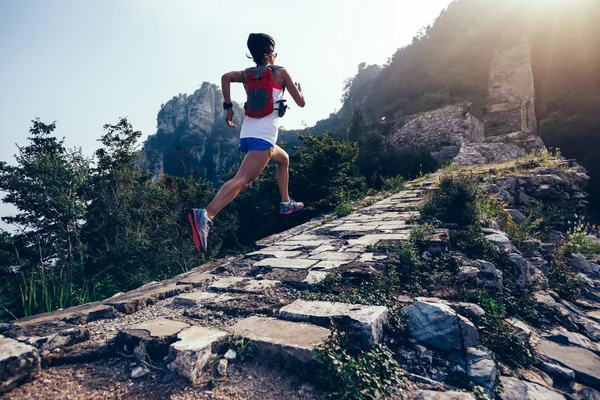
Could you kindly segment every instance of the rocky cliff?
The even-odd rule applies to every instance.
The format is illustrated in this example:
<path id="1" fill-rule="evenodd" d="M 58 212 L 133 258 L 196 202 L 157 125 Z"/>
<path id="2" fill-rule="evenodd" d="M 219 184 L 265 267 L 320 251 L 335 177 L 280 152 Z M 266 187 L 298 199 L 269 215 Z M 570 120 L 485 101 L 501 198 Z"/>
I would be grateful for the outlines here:
<path id="1" fill-rule="evenodd" d="M 453 161 L 456 165 L 468 165 L 483 164 L 514 159 L 530 152 L 543 149 L 544 145 L 537 135 L 537 122 L 535 114 L 535 95 L 534 78 L 531 66 L 531 49 L 526 37 L 510 41 L 504 41 L 495 53 L 490 67 L 486 107 L 473 103 L 465 103 L 425 112 L 412 117 L 409 121 L 387 139 L 387 147 L 399 152 L 409 149 L 424 148 L 430 151 L 433 157 L 441 162 Z"/>
<path id="2" fill-rule="evenodd" d="M 143 148 L 143 167 L 157 176 L 163 173 L 180 176 L 191 175 L 203 177 L 214 181 L 238 159 L 237 147 L 239 134 L 239 128 L 244 111 L 236 104 L 234 123 L 239 126 L 235 129 L 228 128 L 223 121 L 225 115 L 222 106 L 223 98 L 222 93 L 216 85 L 205 82 L 192 95 L 182 94 L 174 97 L 161 107 L 157 117 L 157 132 L 149 137 Z"/>

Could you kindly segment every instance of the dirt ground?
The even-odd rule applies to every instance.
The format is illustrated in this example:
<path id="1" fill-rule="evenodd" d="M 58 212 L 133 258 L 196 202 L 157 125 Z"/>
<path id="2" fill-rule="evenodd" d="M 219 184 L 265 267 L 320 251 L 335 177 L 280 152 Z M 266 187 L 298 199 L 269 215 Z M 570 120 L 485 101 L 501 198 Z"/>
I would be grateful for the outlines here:
<path id="1" fill-rule="evenodd" d="M 206 381 L 194 386 L 184 379 L 178 377 L 167 383 L 161 383 L 166 373 L 155 370 L 138 379 L 129 378 L 135 365 L 121 359 L 109 359 L 86 364 L 79 364 L 60 366 L 44 369 L 39 378 L 14 389 L 5 395 L 5 399 L 15 400 L 20 399 L 38 399 L 42 400 L 55 399 L 161 399 L 184 400 L 191 399 L 246 400 L 315 400 L 323 397 L 314 388 L 279 370 L 276 366 L 256 361 L 230 364 L 225 377 Z"/>

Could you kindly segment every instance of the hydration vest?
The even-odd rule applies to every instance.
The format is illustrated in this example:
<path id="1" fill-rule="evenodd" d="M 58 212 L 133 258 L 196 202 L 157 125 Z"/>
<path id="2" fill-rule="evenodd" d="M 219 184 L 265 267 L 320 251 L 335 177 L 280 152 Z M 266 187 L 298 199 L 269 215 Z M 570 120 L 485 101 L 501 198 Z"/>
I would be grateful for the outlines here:
<path id="1" fill-rule="evenodd" d="M 273 76 L 276 70 L 282 67 L 272 65 L 256 67 L 249 68 L 245 70 L 247 79 L 245 85 L 247 96 L 247 100 L 244 106 L 245 114 L 250 117 L 257 118 L 261 118 L 271 114 L 275 109 L 274 105 L 273 92 L 274 85 Z"/>

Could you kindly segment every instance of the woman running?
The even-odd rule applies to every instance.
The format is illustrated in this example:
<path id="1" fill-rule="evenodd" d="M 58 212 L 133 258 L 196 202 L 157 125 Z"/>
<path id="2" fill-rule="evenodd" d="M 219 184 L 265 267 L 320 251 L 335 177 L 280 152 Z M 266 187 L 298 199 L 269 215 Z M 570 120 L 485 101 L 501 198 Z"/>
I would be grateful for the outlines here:
<path id="1" fill-rule="evenodd" d="M 248 38 L 247 45 L 256 66 L 245 70 L 228 72 L 222 76 L 222 88 L 224 99 L 223 107 L 226 111 L 226 124 L 235 129 L 233 122 L 234 113 L 230 92 L 230 83 L 235 82 L 244 84 L 248 97 L 245 107 L 246 115 L 241 128 L 239 150 L 246 155 L 235 177 L 224 184 L 215 197 L 205 209 L 192 209 L 187 216 L 192 227 L 194 244 L 198 250 L 206 251 L 208 234 L 213 225 L 213 219 L 224 207 L 234 200 L 241 191 L 248 189 L 265 168 L 270 159 L 277 164 L 276 177 L 281 197 L 280 214 L 290 214 L 302 209 L 304 205 L 291 199 L 288 192 L 289 170 L 289 156 L 282 148 L 276 145 L 280 118 L 286 110 L 283 96 L 286 89 L 299 107 L 304 107 L 305 103 L 300 84 L 294 82 L 285 68 L 273 65 L 278 54 L 274 52 L 275 42 L 271 36 L 261 33 L 251 33 Z"/>

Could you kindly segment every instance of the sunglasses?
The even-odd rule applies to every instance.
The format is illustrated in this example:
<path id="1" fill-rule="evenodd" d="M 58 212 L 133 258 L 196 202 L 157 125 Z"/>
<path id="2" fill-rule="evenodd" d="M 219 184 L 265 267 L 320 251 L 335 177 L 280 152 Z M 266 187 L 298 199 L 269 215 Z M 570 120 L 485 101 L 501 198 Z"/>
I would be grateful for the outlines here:
<path id="1" fill-rule="evenodd" d="M 270 54 L 273 55 L 274 59 L 275 58 L 277 57 L 277 53 L 275 52 Z"/>

